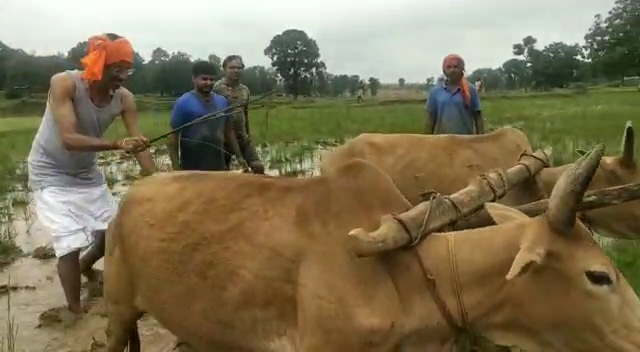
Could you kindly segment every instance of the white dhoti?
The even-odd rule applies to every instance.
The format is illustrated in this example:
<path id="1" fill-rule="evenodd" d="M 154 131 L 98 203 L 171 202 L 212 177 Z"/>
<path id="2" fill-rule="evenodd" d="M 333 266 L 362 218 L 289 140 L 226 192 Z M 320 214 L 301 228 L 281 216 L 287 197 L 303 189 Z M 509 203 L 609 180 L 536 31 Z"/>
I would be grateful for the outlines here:
<path id="1" fill-rule="evenodd" d="M 84 188 L 58 187 L 48 187 L 34 191 L 34 196 L 36 211 L 39 220 L 50 232 L 52 236 L 52 244 L 57 258 L 75 251 L 84 249 L 90 246 L 95 240 L 94 235 L 96 231 L 106 230 L 110 222 L 116 214 L 118 206 L 117 202 L 106 185 Z"/>

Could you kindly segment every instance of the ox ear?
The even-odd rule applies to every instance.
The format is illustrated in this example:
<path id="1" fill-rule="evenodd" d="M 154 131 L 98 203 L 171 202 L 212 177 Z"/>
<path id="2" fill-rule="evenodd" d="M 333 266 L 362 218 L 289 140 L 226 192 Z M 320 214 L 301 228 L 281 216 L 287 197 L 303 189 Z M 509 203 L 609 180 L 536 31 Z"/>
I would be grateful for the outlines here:
<path id="1" fill-rule="evenodd" d="M 544 247 L 540 245 L 539 241 L 535 241 L 536 237 L 525 235 L 519 252 L 515 257 L 511 267 L 506 276 L 506 280 L 510 280 L 524 274 L 535 264 L 540 264 L 545 256 L 546 251 Z M 496 224 L 501 224 L 530 218 L 527 215 L 517 209 L 493 202 L 483 204 L 485 208 Z"/>
<path id="2" fill-rule="evenodd" d="M 498 203 L 493 202 L 489 202 L 484 204 L 486 210 L 496 224 L 501 224 L 524 219 L 530 219 L 527 215 L 520 211 L 514 208 Z"/>
<path id="3" fill-rule="evenodd" d="M 544 248 L 540 246 L 534 246 L 525 243 L 515 257 L 511 267 L 505 278 L 508 280 L 518 277 L 526 273 L 533 265 L 537 264 L 541 264 L 545 256 L 546 252 Z"/>

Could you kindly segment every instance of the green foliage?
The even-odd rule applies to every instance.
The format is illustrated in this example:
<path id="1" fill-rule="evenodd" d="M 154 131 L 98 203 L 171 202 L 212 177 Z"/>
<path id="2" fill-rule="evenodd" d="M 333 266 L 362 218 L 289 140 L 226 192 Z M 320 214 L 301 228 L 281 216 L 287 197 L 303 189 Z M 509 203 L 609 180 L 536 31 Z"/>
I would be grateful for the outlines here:
<path id="1" fill-rule="evenodd" d="M 303 94 L 310 95 L 317 77 L 326 69 L 326 65 L 320 59 L 320 51 L 316 41 L 308 36 L 304 31 L 296 29 L 288 29 L 273 37 L 269 44 L 264 50 L 264 54 L 272 61 L 272 65 L 284 82 L 286 91 L 296 97 Z"/>
<path id="2" fill-rule="evenodd" d="M 513 57 L 508 59 L 498 68 L 479 68 L 469 74 L 470 81 L 483 80 L 485 92 L 511 90 L 534 91 L 547 91 L 558 88 L 568 88 L 585 92 L 584 86 L 615 80 L 610 86 L 635 84 L 626 78 L 640 75 L 640 17 L 640 2 L 633 0 L 616 0 L 611 10 L 605 15 L 596 15 L 593 24 L 584 37 L 584 46 L 576 43 L 552 42 L 545 46 L 539 45 L 537 39 L 529 35 L 512 46 Z M 375 97 L 384 87 L 376 77 L 365 78 L 348 72 L 331 74 L 321 59 L 320 49 L 315 40 L 299 29 L 288 29 L 273 37 L 263 53 L 271 59 L 272 67 L 252 66 L 245 69 L 242 80 L 250 89 L 253 94 L 260 94 L 273 89 L 296 96 L 326 96 L 341 97 L 355 94 L 361 89 Z M 80 68 L 80 60 L 85 54 L 87 42 L 83 40 L 64 54 L 45 56 L 36 56 L 0 43 L 0 89 L 4 90 L 4 97 L 8 99 L 23 99 L 46 93 L 51 75 L 65 69 Z M 192 87 L 190 70 L 193 59 L 188 53 L 178 51 L 171 53 L 158 46 L 152 53 L 151 58 L 147 63 L 137 52 L 135 56 L 135 71 L 126 84 L 136 94 L 158 94 L 173 97 L 181 94 Z M 433 77 L 419 83 L 411 83 L 402 78 L 392 84 L 397 88 L 422 92 L 427 91 L 443 77 Z M 205 59 L 220 67 L 221 58 L 212 52 Z M 222 75 L 221 67 L 218 76 Z"/>
<path id="3" fill-rule="evenodd" d="M 304 31 L 291 29 L 275 36 L 264 53 L 271 58 L 273 68 L 266 68 L 262 66 L 250 66 L 243 71 L 242 80 L 254 94 L 260 94 L 274 89 L 283 90 L 293 95 L 323 95 L 342 96 L 347 93 L 354 95 L 360 87 L 368 88 L 362 79 L 357 75 L 332 75 L 326 72 L 326 66 L 320 59 L 319 49 L 315 41 L 307 36 Z M 54 73 L 67 69 L 81 69 L 80 60 L 86 54 L 87 41 L 78 43 L 64 55 L 42 57 L 30 55 L 20 50 L 12 49 L 0 42 L 0 85 L 5 87 L 4 94 L 7 99 L 30 97 L 32 93 L 45 93 L 48 88 L 48 81 Z M 125 84 L 136 93 L 158 93 L 162 96 L 177 96 L 190 89 L 192 85 L 190 69 L 193 61 L 190 55 L 181 51 L 170 53 L 160 47 L 152 51 L 151 59 L 147 62 L 137 53 L 135 53 L 134 73 Z M 206 59 L 219 67 L 218 78 L 222 77 L 221 58 L 212 52 Z M 377 94 L 381 84 L 377 78 L 369 77 L 369 83 L 373 82 L 372 94 Z"/>
<path id="4" fill-rule="evenodd" d="M 640 76 L 640 40 L 640 2 L 633 0 L 616 0 L 613 7 L 605 17 L 599 14 L 594 17 L 594 22 L 584 37 L 585 45 L 581 46 L 576 43 L 552 42 L 541 49 L 537 48 L 537 39 L 528 35 L 519 43 L 514 44 L 512 48 L 515 57 L 504 62 L 500 68 L 479 68 L 469 75 L 474 81 L 479 78 L 483 80 L 487 91 L 515 89 L 546 91 L 555 88 L 565 88 L 583 83 L 590 83 L 605 80 L 615 80 L 622 81 L 625 76 Z"/>
<path id="5" fill-rule="evenodd" d="M 214 64 L 219 70 L 219 72 L 217 73 L 221 74 L 222 68 L 222 59 L 218 56 L 215 54 L 213 53 L 208 55 L 208 60 L 209 62 Z"/>
<path id="6" fill-rule="evenodd" d="M 598 143 L 606 143 L 608 155 L 619 151 L 621 131 L 626 121 L 636 119 L 640 103 L 636 91 L 593 90 L 587 97 L 569 92 L 561 94 L 557 93 L 515 94 L 502 96 L 487 94 L 482 101 L 489 129 L 507 125 L 517 125 L 525 131 L 534 147 L 552 145 L 555 164 L 576 159 L 575 149 L 589 148 Z M 270 109 L 263 108 L 250 111 L 253 139 L 259 144 L 298 141 L 299 143 L 343 139 L 365 132 L 408 133 L 420 133 L 424 122 L 424 101 L 370 101 L 359 104 L 349 104 L 342 100 L 328 101 L 319 100 L 312 104 L 295 103 L 279 105 Z M 23 160 L 29 149 L 33 137 L 40 121 L 39 117 L 26 118 L 0 118 L 0 159 L 8 166 L 10 162 Z M 640 268 L 637 258 L 637 245 L 620 241 L 608 251 L 627 278 L 636 289 L 640 288 Z M 168 131 L 169 112 L 159 113 L 141 113 L 140 118 L 140 128 L 142 133 L 151 139 Z M 126 137 L 126 130 L 119 120 L 106 132 L 109 138 Z"/>
<path id="7" fill-rule="evenodd" d="M 640 74 L 640 40 L 640 3 L 636 0 L 616 0 L 613 7 L 606 17 L 596 15 L 593 23 L 585 37 L 585 43 L 586 57 L 592 61 L 596 72 L 608 78 L 615 78 L 620 79 L 625 76 L 632 76 Z"/>
<path id="8" fill-rule="evenodd" d="M 278 84 L 277 75 L 273 71 L 266 68 L 262 66 L 251 66 L 246 68 L 242 74 L 242 82 L 249 88 L 251 92 L 256 93 L 262 93 L 270 91 L 276 88 Z"/>
<path id="9" fill-rule="evenodd" d="M 325 64 L 320 60 L 320 53 L 317 43 L 302 30 L 291 29 L 274 36 L 264 53 L 272 60 L 272 67 L 250 66 L 245 69 L 241 79 L 253 94 L 260 94 L 273 90 L 294 95 L 314 96 L 343 96 L 348 93 L 353 95 L 361 87 L 367 92 L 367 84 L 357 75 L 342 74 L 334 75 L 327 72 Z M 80 61 L 86 54 L 87 40 L 78 43 L 65 54 L 50 56 L 38 56 L 29 54 L 21 50 L 12 48 L 0 42 L 0 89 L 6 99 L 32 98 L 36 95 L 42 95 L 47 92 L 50 78 L 54 73 L 69 69 L 82 69 Z M 187 53 L 179 51 L 171 53 L 158 46 L 151 54 L 151 58 L 147 63 L 137 51 L 134 57 L 134 72 L 125 85 L 136 94 L 158 94 L 162 96 L 175 97 L 192 88 L 191 71 L 192 63 L 197 60 Z M 222 78 L 221 56 L 211 53 L 205 58 L 218 68 L 216 78 Z M 378 94 L 380 82 L 376 77 L 369 77 L 369 84 L 373 83 L 372 94 Z"/>
<path id="10" fill-rule="evenodd" d="M 369 88 L 372 96 L 376 96 L 380 87 L 380 82 L 377 78 L 373 77 L 368 78 Z"/>

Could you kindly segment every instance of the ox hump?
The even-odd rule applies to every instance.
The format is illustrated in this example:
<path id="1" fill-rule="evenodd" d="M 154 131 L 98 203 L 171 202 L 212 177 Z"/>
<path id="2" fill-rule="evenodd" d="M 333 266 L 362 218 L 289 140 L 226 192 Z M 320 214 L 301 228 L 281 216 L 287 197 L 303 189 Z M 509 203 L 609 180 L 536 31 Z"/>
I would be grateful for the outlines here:
<path id="1" fill-rule="evenodd" d="M 350 188 L 361 190 L 364 192 L 374 192 L 377 194 L 387 194 L 403 198 L 409 204 L 407 200 L 398 189 L 392 179 L 377 166 L 373 163 L 363 159 L 357 158 L 349 160 L 342 164 L 332 173 L 326 176 L 330 179 L 335 180 L 342 184 L 347 183 Z"/>

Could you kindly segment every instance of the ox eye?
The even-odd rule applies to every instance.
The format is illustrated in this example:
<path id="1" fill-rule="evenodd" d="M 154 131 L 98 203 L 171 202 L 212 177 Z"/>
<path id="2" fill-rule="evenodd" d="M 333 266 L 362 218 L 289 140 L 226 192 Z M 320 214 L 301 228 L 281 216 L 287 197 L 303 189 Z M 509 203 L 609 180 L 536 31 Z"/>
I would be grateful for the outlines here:
<path id="1" fill-rule="evenodd" d="M 599 271 L 587 271 L 586 270 L 585 275 L 590 282 L 595 285 L 600 286 L 609 286 L 613 284 L 613 282 L 611 278 L 607 272 Z"/>

